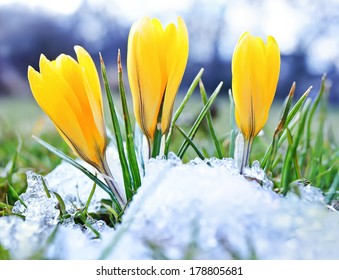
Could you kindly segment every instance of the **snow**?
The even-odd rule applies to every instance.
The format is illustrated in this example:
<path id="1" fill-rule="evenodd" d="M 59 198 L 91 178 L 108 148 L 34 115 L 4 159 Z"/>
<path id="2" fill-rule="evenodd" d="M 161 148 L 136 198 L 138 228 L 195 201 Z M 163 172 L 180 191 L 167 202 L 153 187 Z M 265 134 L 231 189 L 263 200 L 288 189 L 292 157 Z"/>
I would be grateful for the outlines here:
<path id="1" fill-rule="evenodd" d="M 146 166 L 146 175 L 138 192 L 124 214 L 122 222 L 115 230 L 109 227 L 102 221 L 91 221 L 93 227 L 101 233 L 101 239 L 94 239 L 94 233 L 80 225 L 74 223 L 72 219 L 58 225 L 60 211 L 56 208 L 58 203 L 53 193 L 58 193 L 65 201 L 67 210 L 72 213 L 84 206 L 93 184 L 88 178 L 67 163 L 63 163 L 44 178 L 51 193 L 51 198 L 47 198 L 42 183 L 42 177 L 32 172 L 27 173 L 28 189 L 20 198 L 27 204 L 27 209 L 18 201 L 12 211 L 25 216 L 26 220 L 14 216 L 0 217 L 0 245 L 9 249 L 13 258 L 20 259 L 32 257 L 37 250 L 44 248 L 41 257 L 51 259 L 95 259 L 99 258 L 116 259 L 191 259 L 229 259 L 233 258 L 250 259 L 339 259 L 339 241 L 336 236 L 339 229 L 339 218 L 338 213 L 329 209 L 320 190 L 311 186 L 296 185 L 300 194 L 290 193 L 285 197 L 273 192 L 272 185 L 257 162 L 253 162 L 252 168 L 246 168 L 243 175 L 239 174 L 236 163 L 231 159 L 211 159 L 203 161 L 198 158 L 184 165 L 174 154 L 170 154 L 169 159 L 151 159 Z M 100 200 L 109 197 L 98 187 L 90 204 L 90 211 L 96 211 L 100 205 Z M 121 180 L 116 151 L 109 150 L 109 163 L 118 180 Z M 47 238 L 54 232 L 56 237 L 51 241 Z"/>

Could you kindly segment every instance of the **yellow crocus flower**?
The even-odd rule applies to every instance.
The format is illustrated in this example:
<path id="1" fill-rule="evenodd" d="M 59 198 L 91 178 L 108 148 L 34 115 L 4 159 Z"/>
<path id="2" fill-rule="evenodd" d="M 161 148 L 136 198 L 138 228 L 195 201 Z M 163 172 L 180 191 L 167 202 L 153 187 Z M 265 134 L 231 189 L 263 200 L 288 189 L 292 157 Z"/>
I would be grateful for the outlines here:
<path id="1" fill-rule="evenodd" d="M 268 36 L 266 44 L 261 38 L 252 36 L 249 32 L 245 32 L 238 41 L 233 54 L 232 65 L 232 89 L 235 106 L 235 116 L 237 124 L 245 140 L 244 154 L 241 169 L 247 164 L 251 146 L 254 138 L 264 126 L 267 120 L 269 112 L 275 93 L 278 81 L 280 69 L 280 53 L 279 48 L 275 40 L 272 36 Z"/>
<path id="2" fill-rule="evenodd" d="M 36 71 L 30 65 L 28 68 L 28 78 L 32 93 L 35 99 L 39 105 L 52 121 L 60 134 L 76 155 L 94 167 L 100 172 L 110 176 L 110 172 L 107 166 L 105 154 L 107 145 L 106 131 L 103 113 L 103 105 L 99 77 L 94 63 L 91 57 L 85 49 L 79 46 L 74 47 L 78 61 L 74 60 L 71 56 L 63 54 L 59 55 L 55 60 L 51 61 L 41 54 L 39 64 L 40 72 Z M 107 180 L 111 188 L 115 189 L 115 185 Z M 121 197 L 119 202 L 123 204 Z"/>
<path id="3" fill-rule="evenodd" d="M 130 31 L 128 40 L 127 61 L 127 65 L 128 75 L 133 101 L 135 117 L 138 124 L 149 141 L 153 141 L 156 128 L 160 129 L 163 135 L 168 131 L 172 115 L 174 100 L 183 76 L 187 61 L 189 45 L 187 28 L 183 20 L 179 16 L 177 26 L 172 22 L 164 28 L 159 20 L 155 18 L 144 17 L 134 23 Z"/>

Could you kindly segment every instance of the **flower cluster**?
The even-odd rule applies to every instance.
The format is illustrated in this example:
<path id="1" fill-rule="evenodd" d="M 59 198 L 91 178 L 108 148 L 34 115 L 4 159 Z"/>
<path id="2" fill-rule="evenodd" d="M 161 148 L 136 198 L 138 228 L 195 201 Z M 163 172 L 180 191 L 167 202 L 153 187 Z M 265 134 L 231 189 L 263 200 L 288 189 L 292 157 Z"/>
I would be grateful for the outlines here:
<path id="1" fill-rule="evenodd" d="M 94 63 L 90 55 L 81 46 L 76 46 L 75 50 L 78 62 L 68 55 L 62 54 L 52 61 L 41 55 L 40 59 L 39 72 L 28 66 L 28 78 L 33 95 L 39 105 L 50 118 L 62 137 L 68 144 L 76 155 L 93 166 L 101 173 L 108 175 L 108 184 L 122 207 L 126 204 L 125 198 L 119 192 L 107 166 L 105 153 L 107 145 L 107 140 L 103 109 L 103 103 L 98 74 Z M 127 65 L 128 78 L 132 96 L 136 121 L 147 139 L 150 149 L 167 133 L 171 123 L 173 106 L 186 66 L 189 50 L 189 42 L 187 29 L 184 20 L 178 17 L 177 24 L 171 23 L 165 27 L 156 18 L 143 17 L 132 25 L 128 38 Z M 254 138 L 265 125 L 276 90 L 280 68 L 280 57 L 279 48 L 273 37 L 269 36 L 265 44 L 261 38 L 254 37 L 246 31 L 240 38 L 235 48 L 232 61 L 232 89 L 235 106 L 235 114 L 236 122 L 245 140 L 245 145 L 240 170 L 248 163 L 249 152 Z M 159 148 L 155 154 L 160 153 Z"/>

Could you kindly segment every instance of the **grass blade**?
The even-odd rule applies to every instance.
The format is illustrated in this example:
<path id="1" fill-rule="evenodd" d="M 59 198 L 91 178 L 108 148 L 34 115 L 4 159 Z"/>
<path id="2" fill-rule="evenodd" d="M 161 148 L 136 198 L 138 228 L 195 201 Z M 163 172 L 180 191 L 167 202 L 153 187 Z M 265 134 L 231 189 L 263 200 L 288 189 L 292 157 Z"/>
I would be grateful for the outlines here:
<path id="1" fill-rule="evenodd" d="M 300 98 L 292 108 L 287 117 L 286 120 L 284 127 L 285 128 L 288 126 L 295 116 L 299 111 L 302 106 L 306 100 L 309 94 L 313 87 L 311 85 Z"/>
<path id="2" fill-rule="evenodd" d="M 337 173 L 327 193 L 326 192 L 326 196 L 325 200 L 327 204 L 331 203 L 331 202 L 338 193 L 339 185 L 339 173 Z"/>
<path id="3" fill-rule="evenodd" d="M 40 176 L 40 179 L 42 184 L 47 197 L 47 198 L 51 198 L 51 195 L 46 183 L 46 182 L 43 176 Z"/>
<path id="4" fill-rule="evenodd" d="M 188 137 L 192 140 L 194 137 L 202 121 L 208 112 L 215 99 L 219 93 L 221 88 L 223 84 L 223 82 L 220 82 L 219 84 L 200 113 L 197 118 L 192 127 L 188 135 Z M 188 141 L 186 139 L 183 144 L 181 146 L 178 152 L 178 157 L 182 158 L 187 149 L 189 145 Z"/>
<path id="5" fill-rule="evenodd" d="M 126 157 L 119 123 L 116 111 L 111 92 L 107 76 L 105 65 L 100 53 L 101 70 L 103 81 L 104 81 L 105 89 L 109 105 L 114 132 L 116 140 L 117 148 L 122 169 L 124 185 L 127 201 L 130 201 L 133 195 L 133 189 L 131 179 L 129 166 Z"/>
<path id="6" fill-rule="evenodd" d="M 186 105 L 189 99 L 193 93 L 199 81 L 200 80 L 204 70 L 202 67 L 194 79 L 187 92 L 182 102 L 175 113 L 170 126 L 169 131 L 166 138 L 165 145 L 164 154 L 166 157 L 168 156 L 169 148 L 173 132 L 173 130 L 176 124 L 176 122 Z"/>
<path id="7" fill-rule="evenodd" d="M 311 126 L 314 115 L 316 110 L 323 95 L 325 91 L 326 75 L 323 75 L 321 83 L 321 87 L 319 92 L 316 97 L 316 98 L 313 103 L 310 110 L 310 113 L 307 120 L 307 134 L 306 143 L 307 149 L 310 145 L 311 133 Z"/>
<path id="8" fill-rule="evenodd" d="M 296 179 L 301 179 L 301 173 L 300 168 L 298 162 L 297 153 L 295 153 L 293 157 L 294 169 Z M 293 146 L 293 138 L 291 133 L 289 129 L 286 130 L 289 146 Z"/>
<path id="9" fill-rule="evenodd" d="M 90 194 L 88 198 L 85 206 L 84 211 L 87 213 L 89 206 L 95 192 L 96 188 L 96 184 L 94 181 L 94 183 L 91 190 Z"/>
<path id="10" fill-rule="evenodd" d="M 268 167 L 266 167 L 268 164 L 268 159 L 272 162 L 274 161 L 274 157 L 271 157 L 272 152 L 273 144 L 276 145 L 275 150 L 277 150 L 285 140 L 287 135 L 286 133 L 286 129 L 289 125 L 293 126 L 291 123 L 304 104 L 312 88 L 313 87 L 309 87 L 306 91 L 299 99 L 289 112 L 283 125 L 278 134 L 278 136 L 274 141 L 277 143 L 271 143 L 266 152 L 262 160 L 261 161 L 261 166 L 264 166 L 266 171 L 267 169 L 268 171 Z M 269 167 L 271 167 L 271 163 L 270 164 L 269 162 Z"/>
<path id="11" fill-rule="evenodd" d="M 282 132 L 283 132 L 290 108 L 295 91 L 296 84 L 294 81 L 287 97 L 280 120 L 274 132 L 273 138 L 271 144 L 267 150 L 261 163 L 264 168 L 265 172 L 266 171 L 270 170 L 272 162 L 274 160 L 277 148 L 277 142 Z"/>
<path id="12" fill-rule="evenodd" d="M 218 141 L 217 137 L 212 121 L 212 117 L 210 112 L 209 110 L 206 116 L 207 123 L 212 137 L 213 142 L 217 152 L 218 158 L 222 159 L 222 153 L 219 141 Z M 200 78 L 199 85 L 201 94 L 202 102 L 203 100 L 203 105 L 205 106 L 207 102 L 207 96 L 205 88 L 201 79 Z"/>
<path id="13" fill-rule="evenodd" d="M 20 197 L 13 187 L 12 187 L 10 183 L 8 183 L 8 191 L 15 200 L 19 200 L 23 205 L 26 209 L 27 207 L 27 206 L 24 202 Z"/>
<path id="14" fill-rule="evenodd" d="M 136 155 L 132 128 L 128 108 L 126 98 L 125 90 L 123 80 L 123 71 L 122 67 L 120 49 L 118 51 L 118 57 L 117 61 L 118 69 L 118 76 L 119 90 L 121 98 L 123 112 L 124 120 L 126 135 L 126 145 L 128 160 L 133 180 L 133 190 L 135 193 L 141 184 L 140 172 Z"/>
<path id="15" fill-rule="evenodd" d="M 59 205 L 60 215 L 61 213 L 61 219 L 66 219 L 70 217 L 71 216 L 68 212 L 67 213 L 66 206 L 63 199 L 62 198 L 58 193 L 54 192 L 53 193 L 58 201 Z"/>
<path id="16" fill-rule="evenodd" d="M 316 186 L 321 187 L 321 179 L 322 178 L 318 177 L 319 172 L 319 168 L 322 167 L 322 157 L 324 150 L 323 146 L 324 142 L 324 132 L 326 120 L 327 106 L 327 94 L 329 90 L 326 81 L 326 77 L 325 74 L 322 78 L 321 86 L 318 94 L 316 98 L 311 107 L 307 122 L 306 142 L 304 154 L 306 159 L 306 155 L 311 155 L 312 160 L 308 159 L 310 164 L 307 169 L 309 170 L 308 177 L 311 182 Z M 315 147 L 311 148 L 311 136 L 312 128 L 311 126 L 313 122 L 314 115 L 318 108 L 319 109 L 317 118 L 318 126 L 314 146 Z"/>
<path id="17" fill-rule="evenodd" d="M 282 192 L 285 196 L 286 195 L 289 189 L 289 185 L 293 180 L 293 175 L 294 173 L 292 169 L 293 163 L 293 161 L 296 155 L 299 142 L 303 133 L 305 126 L 306 119 L 309 111 L 310 105 L 310 99 L 308 99 L 301 113 L 301 117 L 299 121 L 298 130 L 295 138 L 294 139 L 293 144 L 288 146 L 288 148 L 284 162 L 282 171 L 281 180 L 281 186 Z M 287 133 L 290 133 L 290 130 L 288 128 L 286 129 Z"/>
<path id="18" fill-rule="evenodd" d="M 202 153 L 196 146 L 183 130 L 178 126 L 176 124 L 176 127 L 184 138 L 188 141 L 189 145 L 191 145 L 191 146 L 197 154 L 203 161 L 205 158 Z"/>

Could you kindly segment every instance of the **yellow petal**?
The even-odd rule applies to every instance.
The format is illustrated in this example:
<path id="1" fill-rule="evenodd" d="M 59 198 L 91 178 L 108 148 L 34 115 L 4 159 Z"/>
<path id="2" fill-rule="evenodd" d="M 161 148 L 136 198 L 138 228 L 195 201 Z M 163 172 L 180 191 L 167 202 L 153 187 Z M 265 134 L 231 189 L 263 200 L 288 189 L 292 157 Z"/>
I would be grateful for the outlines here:
<path id="1" fill-rule="evenodd" d="M 133 100 L 135 117 L 138 123 L 145 135 L 152 141 L 163 101 L 163 105 L 161 119 L 161 128 L 163 134 L 167 131 L 171 119 L 174 100 L 186 66 L 188 55 L 188 35 L 186 25 L 182 19 L 178 17 L 178 27 L 172 23 L 167 26 L 165 30 L 158 19 L 152 19 L 144 17 L 133 24 L 129 33 L 127 59 L 127 66 L 128 74 Z"/>
<path id="2" fill-rule="evenodd" d="M 134 101 L 134 107 L 139 106 L 135 111 L 135 114 L 139 114 L 139 125 L 148 138 L 153 138 L 159 111 L 165 87 L 165 80 L 163 82 L 161 61 L 159 59 L 159 47 L 157 43 L 160 35 L 159 30 L 154 28 L 150 19 L 146 17 L 144 17 L 135 25 L 129 37 L 128 68 L 132 94 L 134 100 L 139 100 L 140 104 Z M 129 51 L 132 46 L 133 50 Z"/>
<path id="3" fill-rule="evenodd" d="M 88 100 L 90 106 L 92 111 L 92 115 L 96 126 L 99 131 L 100 131 L 101 135 L 105 135 L 105 127 L 103 115 L 103 105 L 102 96 L 99 77 L 97 72 L 96 67 L 91 57 L 85 49 L 79 46 L 74 47 L 80 67 L 82 76 L 82 83 L 85 89 L 87 96 L 86 100 Z"/>
<path id="4" fill-rule="evenodd" d="M 91 75 L 98 77 L 94 64 L 91 65 L 86 56 L 87 52 L 83 50 L 85 53 L 81 58 L 85 67 L 77 63 L 74 59 L 69 56 L 62 54 L 54 61 L 50 61 L 43 55 L 41 55 L 40 62 L 40 74 L 29 66 L 28 73 L 28 79 L 34 96 L 40 106 L 51 119 L 55 125 L 60 134 L 77 155 L 97 168 L 101 166 L 107 144 L 103 118 L 101 109 L 99 115 L 94 115 L 94 111 L 90 102 L 98 102 L 94 105 L 96 109 L 102 107 L 101 93 L 99 84 L 99 96 L 90 96 L 98 93 L 98 89 L 95 85 L 91 88 L 95 80 Z M 98 122 L 101 126 L 96 126 Z M 94 73 L 92 67 L 94 66 Z"/>
<path id="5" fill-rule="evenodd" d="M 248 54 L 250 47 L 251 35 L 248 33 L 244 33 L 241 37 L 236 46 L 233 54 L 232 63 L 232 89 L 234 98 L 235 106 L 236 111 L 235 112 L 236 120 L 239 128 L 242 132 L 246 138 L 250 135 L 253 123 L 251 123 L 251 114 L 252 110 L 251 91 L 250 70 L 247 64 L 248 60 Z"/>
<path id="6" fill-rule="evenodd" d="M 54 92 L 53 98 L 62 99 L 69 104 L 77 114 L 81 114 L 82 109 L 79 100 L 71 87 L 62 75 L 62 71 L 58 68 L 55 61 L 51 62 L 43 55 L 41 55 L 40 60 L 40 71 L 43 82 L 47 85 L 48 91 Z M 52 98 L 50 93 L 44 93 L 47 94 L 48 98 Z M 46 101 L 45 103 L 54 103 Z"/>
<path id="7" fill-rule="evenodd" d="M 37 102 L 43 110 L 51 119 L 57 128 L 61 130 L 71 138 L 74 139 L 78 139 L 77 144 L 83 148 L 87 149 L 87 144 L 85 140 L 86 139 L 82 129 L 79 125 L 78 117 L 74 113 L 73 108 L 69 104 L 59 93 L 58 88 L 50 87 L 48 83 L 44 80 L 43 80 L 41 75 L 30 66 L 28 69 L 28 78 L 33 95 Z"/>
<path id="8" fill-rule="evenodd" d="M 246 31 L 240 38 L 235 48 L 232 60 L 232 88 L 235 105 L 235 110 L 236 122 L 247 140 L 257 135 L 266 123 L 270 107 L 272 103 L 274 96 L 278 80 L 280 68 L 280 55 L 278 46 L 273 37 L 269 37 L 266 45 L 261 38 L 252 36 Z"/>
<path id="9" fill-rule="evenodd" d="M 128 39 L 127 54 L 127 66 L 128 78 L 132 96 L 133 100 L 134 113 L 137 123 L 145 134 L 146 129 L 143 125 L 141 114 L 142 110 L 141 105 L 142 107 L 141 100 L 141 90 L 138 79 L 137 62 L 136 56 L 137 56 L 138 41 L 139 35 L 138 30 L 138 26 L 139 22 L 135 22 L 131 27 Z"/>
<path id="10" fill-rule="evenodd" d="M 261 38 L 252 36 L 246 31 L 240 38 L 234 50 L 232 61 L 232 88 L 235 105 L 235 111 L 236 121 L 239 127 L 246 139 L 252 138 L 258 134 L 267 121 L 269 110 L 273 100 L 278 80 L 280 68 L 280 55 L 278 46 L 273 37 L 268 37 L 266 45 Z"/>
<path id="11" fill-rule="evenodd" d="M 184 21 L 178 16 L 178 24 L 177 28 L 174 24 L 169 24 L 166 29 L 165 34 L 165 44 L 167 47 L 166 51 L 167 55 L 166 63 L 167 65 L 168 79 L 164 101 L 162 116 L 162 132 L 166 133 L 169 127 L 171 121 L 174 102 L 177 93 L 185 70 L 188 58 L 189 46 L 188 34 L 186 26 Z"/>

